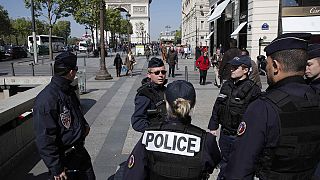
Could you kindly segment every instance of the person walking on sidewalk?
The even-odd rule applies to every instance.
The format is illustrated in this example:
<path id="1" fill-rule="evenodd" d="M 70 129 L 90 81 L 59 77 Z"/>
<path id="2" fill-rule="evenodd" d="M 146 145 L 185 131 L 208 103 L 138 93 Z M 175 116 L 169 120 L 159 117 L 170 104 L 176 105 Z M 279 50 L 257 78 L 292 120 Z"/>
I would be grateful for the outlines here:
<path id="1" fill-rule="evenodd" d="M 219 94 L 214 105 L 211 117 L 209 123 L 208 128 L 212 134 L 217 135 L 217 129 L 219 128 L 219 124 L 221 124 L 221 128 L 219 142 L 219 146 L 221 151 L 222 159 L 220 163 L 220 172 L 218 176 L 218 180 L 222 180 L 229 160 L 229 156 L 233 145 L 236 139 L 237 131 L 239 125 L 242 120 L 242 117 L 246 109 L 250 102 L 257 98 L 260 93 L 260 89 L 253 81 L 249 79 L 248 74 L 249 70 L 251 66 L 251 59 L 247 56 L 234 57 L 235 58 L 228 63 L 231 65 L 231 79 L 225 82 L 222 86 Z"/>
<path id="2" fill-rule="evenodd" d="M 80 108 L 80 102 L 75 93 L 75 88 L 70 85 L 75 77 L 78 69 L 76 65 L 78 57 L 70 52 L 65 52 L 56 56 L 54 66 L 54 75 L 51 80 L 51 81 L 36 97 L 33 109 L 33 115 L 35 135 L 36 136 L 35 140 L 40 156 L 49 170 L 50 174 L 50 179 L 59 180 L 95 180 L 95 176 L 90 157 L 84 146 L 85 139 L 89 132 L 90 128 Z"/>
<path id="3" fill-rule="evenodd" d="M 119 76 L 120 78 L 122 65 L 123 63 L 119 53 L 117 53 L 115 58 L 114 61 L 114 65 L 116 69 L 116 75 L 118 78 Z"/>
<path id="4" fill-rule="evenodd" d="M 210 61 L 208 55 L 207 57 L 207 52 L 203 52 L 205 53 L 197 59 L 196 62 L 196 67 L 199 69 L 200 73 L 200 85 L 205 85 L 206 83 L 207 70 L 210 68 Z"/>
<path id="5" fill-rule="evenodd" d="M 154 57 L 149 60 L 148 66 L 148 72 L 147 77 L 142 80 L 142 85 L 137 91 L 135 99 L 135 109 L 131 119 L 132 128 L 136 131 L 140 132 L 144 132 L 145 128 L 152 124 L 157 124 L 162 122 L 166 116 L 166 110 L 164 100 L 164 93 L 166 89 L 165 85 L 167 81 L 166 77 L 166 73 L 165 66 L 162 60 L 158 58 Z"/>
<path id="6" fill-rule="evenodd" d="M 159 125 L 152 125 L 147 128 L 131 153 L 127 161 L 127 165 L 124 171 L 124 180 L 148 180 L 152 179 L 171 180 L 204 180 L 208 178 L 221 159 L 219 149 L 216 141 L 216 137 L 202 129 L 191 124 L 192 120 L 190 114 L 196 103 L 196 93 L 193 85 L 189 82 L 182 80 L 178 80 L 169 84 L 165 93 L 165 102 L 168 114 L 166 121 Z"/>
<path id="7" fill-rule="evenodd" d="M 169 65 L 169 73 L 168 77 L 170 77 L 172 74 L 173 79 L 175 76 L 175 65 L 177 64 L 178 60 L 178 55 L 176 51 L 175 51 L 173 46 L 171 46 L 168 53 L 167 60 L 167 61 Z"/>
<path id="8" fill-rule="evenodd" d="M 130 72 L 130 77 L 132 77 L 134 65 L 136 63 L 135 58 L 133 55 L 131 50 L 130 49 L 127 55 L 125 61 L 125 63 L 127 67 L 126 77 L 127 76 L 129 75 L 129 70 Z"/>

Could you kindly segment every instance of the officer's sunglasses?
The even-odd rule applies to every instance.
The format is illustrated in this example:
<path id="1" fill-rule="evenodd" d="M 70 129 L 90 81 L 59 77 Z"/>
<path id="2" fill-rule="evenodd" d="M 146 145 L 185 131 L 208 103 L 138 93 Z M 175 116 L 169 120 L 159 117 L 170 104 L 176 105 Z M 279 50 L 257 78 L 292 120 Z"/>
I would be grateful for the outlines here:
<path id="1" fill-rule="evenodd" d="M 149 71 L 149 73 L 151 73 L 152 75 L 152 73 L 156 75 L 159 75 L 161 71 L 161 74 L 165 75 L 167 71 L 166 70 L 162 70 L 160 71 L 155 71 L 153 72 Z"/>

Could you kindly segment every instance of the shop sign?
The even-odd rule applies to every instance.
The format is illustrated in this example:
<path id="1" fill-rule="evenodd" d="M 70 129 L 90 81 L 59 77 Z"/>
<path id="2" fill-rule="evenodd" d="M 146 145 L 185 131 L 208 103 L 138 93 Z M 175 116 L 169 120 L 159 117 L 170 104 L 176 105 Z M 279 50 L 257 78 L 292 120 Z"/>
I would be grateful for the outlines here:
<path id="1" fill-rule="evenodd" d="M 266 23 L 264 23 L 261 27 L 262 30 L 269 30 L 269 25 Z"/>
<path id="2" fill-rule="evenodd" d="M 320 6 L 311 6 L 307 7 L 286 7 L 282 8 L 282 15 L 283 17 L 298 16 L 320 16 Z"/>

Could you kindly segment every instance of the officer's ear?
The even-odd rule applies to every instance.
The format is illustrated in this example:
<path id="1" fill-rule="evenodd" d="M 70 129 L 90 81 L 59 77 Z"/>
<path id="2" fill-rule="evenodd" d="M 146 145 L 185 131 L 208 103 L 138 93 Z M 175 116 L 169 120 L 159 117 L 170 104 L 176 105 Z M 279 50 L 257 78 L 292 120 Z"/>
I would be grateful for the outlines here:
<path id="1" fill-rule="evenodd" d="M 273 61 L 272 59 L 272 64 L 274 75 L 277 75 L 281 69 L 281 65 L 278 60 L 274 59 Z"/>

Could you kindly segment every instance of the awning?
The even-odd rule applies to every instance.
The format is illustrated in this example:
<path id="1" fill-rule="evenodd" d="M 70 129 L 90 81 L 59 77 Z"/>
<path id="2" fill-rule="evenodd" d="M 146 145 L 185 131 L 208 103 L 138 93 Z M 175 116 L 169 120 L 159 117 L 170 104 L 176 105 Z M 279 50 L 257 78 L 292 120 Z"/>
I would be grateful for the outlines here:
<path id="1" fill-rule="evenodd" d="M 320 16 L 311 16 L 307 17 L 283 17 L 282 20 L 282 27 L 283 33 L 300 33 L 300 32 L 316 34 L 320 34 Z"/>
<path id="2" fill-rule="evenodd" d="M 213 31 L 211 32 L 210 33 L 206 38 L 206 40 L 210 40 L 211 35 L 215 32 Z"/>
<path id="3" fill-rule="evenodd" d="M 242 22 L 234 31 L 231 35 L 232 36 L 237 36 L 241 30 L 247 23 L 248 22 Z"/>
<path id="4" fill-rule="evenodd" d="M 229 3 L 230 1 L 231 0 L 226 0 L 224 1 L 217 6 L 214 10 L 214 11 L 208 19 L 208 21 L 209 23 L 216 20 L 216 19 L 220 18 L 222 13 L 225 9 Z"/>

